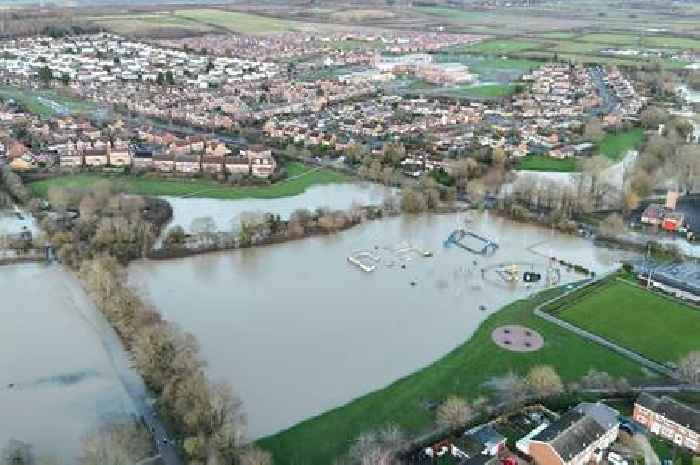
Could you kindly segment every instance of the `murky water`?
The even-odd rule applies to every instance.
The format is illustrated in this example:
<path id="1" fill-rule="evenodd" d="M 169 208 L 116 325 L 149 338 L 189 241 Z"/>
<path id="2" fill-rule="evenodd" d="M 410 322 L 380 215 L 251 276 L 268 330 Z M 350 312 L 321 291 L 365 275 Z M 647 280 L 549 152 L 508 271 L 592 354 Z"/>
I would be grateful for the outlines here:
<path id="1" fill-rule="evenodd" d="M 286 218 L 297 209 L 304 208 L 314 209 L 320 207 L 328 207 L 332 209 L 348 209 L 355 203 L 362 205 L 373 205 L 380 204 L 386 196 L 395 190 L 372 183 L 342 183 L 313 186 L 300 195 L 273 199 L 255 199 L 233 200 L 198 198 L 164 197 L 173 207 L 173 219 L 169 226 L 179 225 L 188 231 L 194 219 L 205 216 L 211 217 L 215 222 L 219 230 L 231 230 L 231 222 L 236 221 L 240 214 L 246 212 L 272 212 Z"/>
<path id="2" fill-rule="evenodd" d="M 465 341 L 488 314 L 516 299 L 543 288 L 541 283 L 528 290 L 524 285 L 505 282 L 509 270 L 501 265 L 517 264 L 517 275 L 529 269 L 546 274 L 549 254 L 602 272 L 616 268 L 621 254 L 593 246 L 585 240 L 497 218 L 488 213 L 474 214 L 469 228 L 498 242 L 501 248 L 488 259 L 456 247 L 444 248 L 443 242 L 453 229 L 464 224 L 465 215 L 440 215 L 394 218 L 368 223 L 342 233 L 268 247 L 161 262 L 142 261 L 131 264 L 129 279 L 155 303 L 166 319 L 175 321 L 198 338 L 212 375 L 231 380 L 245 404 L 252 437 L 270 434 L 383 386 L 430 363 Z M 376 271 L 367 274 L 347 261 L 348 254 L 363 250 L 376 257 Z M 435 253 L 430 259 L 407 249 L 411 246 Z M 582 278 L 561 270 L 561 283 Z"/>
<path id="3" fill-rule="evenodd" d="M 0 449 L 11 437 L 34 445 L 36 454 L 56 456 L 62 463 L 73 464 L 79 451 L 82 437 L 102 422 L 134 411 L 133 406 L 116 373 L 109 350 L 105 348 L 100 332 L 104 330 L 85 294 L 73 278 L 58 268 L 35 264 L 0 267 L 0 390 Z"/>

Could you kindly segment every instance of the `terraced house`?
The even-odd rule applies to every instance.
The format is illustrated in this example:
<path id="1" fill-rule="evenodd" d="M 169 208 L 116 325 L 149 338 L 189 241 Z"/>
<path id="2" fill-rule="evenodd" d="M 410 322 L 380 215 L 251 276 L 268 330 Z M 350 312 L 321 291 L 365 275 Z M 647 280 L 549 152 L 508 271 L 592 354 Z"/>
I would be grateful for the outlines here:
<path id="1" fill-rule="evenodd" d="M 645 426 L 654 434 L 669 440 L 678 445 L 687 448 L 695 453 L 700 453 L 700 411 L 667 396 L 657 397 L 647 393 L 641 393 L 635 403 L 633 415 L 634 420 Z"/>

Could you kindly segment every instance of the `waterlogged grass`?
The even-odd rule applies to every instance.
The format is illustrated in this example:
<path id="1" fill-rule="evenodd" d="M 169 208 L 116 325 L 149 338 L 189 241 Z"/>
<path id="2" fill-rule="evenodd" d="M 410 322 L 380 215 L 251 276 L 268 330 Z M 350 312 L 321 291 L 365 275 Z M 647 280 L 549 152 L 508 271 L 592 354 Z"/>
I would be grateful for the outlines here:
<path id="1" fill-rule="evenodd" d="M 560 312 L 559 316 L 569 322 L 653 359 L 662 362 L 676 362 L 691 351 L 700 349 L 700 311 L 683 304 L 625 282 L 613 280 Z"/>
<path id="2" fill-rule="evenodd" d="M 57 177 L 31 183 L 27 185 L 35 196 L 46 197 L 51 187 L 59 187 L 83 189 L 88 189 L 98 182 L 109 182 L 116 183 L 119 189 L 129 193 L 147 195 L 182 196 L 204 198 L 231 199 L 257 198 L 268 199 L 299 195 L 309 188 L 315 185 L 343 182 L 347 180 L 346 176 L 331 170 L 323 169 L 311 169 L 297 162 L 287 164 L 288 178 L 270 185 L 245 187 L 227 186 L 210 179 L 177 178 L 171 179 L 152 177 L 121 175 L 107 177 L 92 173 L 86 173 Z"/>
<path id="3" fill-rule="evenodd" d="M 440 401 L 450 395 L 459 395 L 469 399 L 488 393 L 485 382 L 512 371 L 523 375 L 531 367 L 538 364 L 549 364 L 555 367 L 565 381 L 577 380 L 592 367 L 632 379 L 640 379 L 645 375 L 636 364 L 604 348 L 561 329 L 557 326 L 535 317 L 532 312 L 536 306 L 561 293 L 560 288 L 543 292 L 528 299 L 516 301 L 489 317 L 465 343 L 431 365 L 388 386 L 321 415 L 303 422 L 289 429 L 259 441 L 260 445 L 274 454 L 274 462 L 279 465 L 327 465 L 346 452 L 353 440 L 363 433 L 390 423 L 396 424 L 410 434 L 422 431 L 431 426 L 434 420 L 434 413 L 425 406 L 426 401 Z M 544 349 L 529 353 L 516 353 L 500 349 L 491 340 L 491 331 L 504 324 L 521 324 L 537 330 L 545 339 Z"/>
<path id="4" fill-rule="evenodd" d="M 641 128 L 634 128 L 628 131 L 606 134 L 598 145 L 598 149 L 601 154 L 614 161 L 617 161 L 623 158 L 629 150 L 633 150 L 641 145 L 644 139 L 644 130 Z"/>
<path id="5" fill-rule="evenodd" d="M 532 171 L 561 172 L 573 172 L 578 170 L 576 160 L 573 158 L 558 159 L 543 155 L 529 155 L 523 158 L 522 158 L 518 166 L 518 169 Z"/>
<path id="6" fill-rule="evenodd" d="M 50 90 L 24 89 L 13 87 L 0 87 L 0 98 L 5 100 L 9 99 L 13 99 L 19 103 L 30 113 L 46 118 L 62 114 L 73 114 L 89 112 L 94 110 L 95 106 L 93 102 L 58 95 L 55 91 Z"/>

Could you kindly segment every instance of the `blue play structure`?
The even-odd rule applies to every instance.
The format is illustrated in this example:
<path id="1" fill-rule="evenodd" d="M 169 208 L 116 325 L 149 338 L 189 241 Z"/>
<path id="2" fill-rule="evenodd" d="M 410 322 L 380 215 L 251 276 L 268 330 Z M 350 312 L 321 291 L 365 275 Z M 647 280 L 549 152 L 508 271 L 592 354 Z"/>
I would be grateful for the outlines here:
<path id="1" fill-rule="evenodd" d="M 473 232 L 462 229 L 457 229 L 452 231 L 448 237 L 444 242 L 444 247 L 448 248 L 454 245 L 469 251 L 475 254 L 486 255 L 492 255 L 500 247 L 495 241 L 479 235 Z"/>

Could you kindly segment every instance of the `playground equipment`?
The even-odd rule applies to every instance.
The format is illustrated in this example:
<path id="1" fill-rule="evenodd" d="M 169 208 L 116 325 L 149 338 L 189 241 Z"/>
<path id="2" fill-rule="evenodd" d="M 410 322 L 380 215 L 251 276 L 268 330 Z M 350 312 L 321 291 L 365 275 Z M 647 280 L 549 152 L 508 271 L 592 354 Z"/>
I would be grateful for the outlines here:
<path id="1" fill-rule="evenodd" d="M 374 255 L 368 251 L 357 251 L 347 257 L 348 262 L 358 267 L 363 271 L 367 272 L 371 272 L 375 271 L 377 267 L 376 263 L 380 262 L 380 256 Z"/>
<path id="2" fill-rule="evenodd" d="M 485 255 L 493 255 L 499 247 L 495 241 L 479 235 L 473 232 L 462 229 L 457 229 L 452 232 L 444 242 L 444 246 L 447 247 L 454 245 L 476 254 Z"/>

